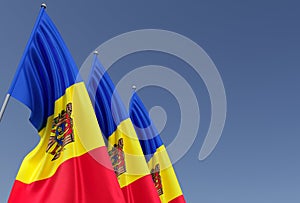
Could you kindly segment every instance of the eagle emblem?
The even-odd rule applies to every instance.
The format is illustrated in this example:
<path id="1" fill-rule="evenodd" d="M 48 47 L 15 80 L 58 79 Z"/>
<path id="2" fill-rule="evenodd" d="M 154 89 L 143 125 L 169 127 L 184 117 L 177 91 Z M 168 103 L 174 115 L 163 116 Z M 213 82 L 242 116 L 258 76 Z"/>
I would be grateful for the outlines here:
<path id="1" fill-rule="evenodd" d="M 161 180 L 160 171 L 160 167 L 158 163 L 155 167 L 156 168 L 151 169 L 150 174 L 151 172 L 152 179 L 155 185 L 155 189 L 156 188 L 159 195 L 159 196 L 163 194 L 162 182 Z"/>
<path id="2" fill-rule="evenodd" d="M 125 158 L 123 148 L 123 138 L 120 138 L 117 144 L 114 144 L 113 148 L 108 152 L 110 157 L 110 159 L 112 163 L 113 168 L 117 176 L 117 177 L 126 172 Z"/>
<path id="3" fill-rule="evenodd" d="M 61 111 L 58 116 L 53 119 L 51 133 L 46 151 L 46 153 L 53 155 L 53 159 L 51 160 L 53 161 L 59 158 L 66 145 L 74 141 L 73 124 L 73 120 L 71 116 L 72 112 L 72 103 L 69 103 L 66 105 L 66 109 Z"/>

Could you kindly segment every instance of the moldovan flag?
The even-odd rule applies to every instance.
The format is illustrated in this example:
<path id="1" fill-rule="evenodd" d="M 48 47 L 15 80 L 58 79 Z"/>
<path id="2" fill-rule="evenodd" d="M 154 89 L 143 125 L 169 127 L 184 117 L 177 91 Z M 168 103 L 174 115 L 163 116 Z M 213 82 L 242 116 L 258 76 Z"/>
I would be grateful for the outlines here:
<path id="1" fill-rule="evenodd" d="M 124 197 L 112 168 L 96 117 L 84 83 L 76 81 L 78 70 L 59 33 L 44 9 L 42 8 L 27 45 L 9 92 L 13 97 L 26 105 L 31 111 L 30 121 L 37 130 L 40 137 L 40 142 L 24 159 L 21 165 L 11 192 L 8 202 L 45 203 L 83 203 L 106 202 L 125 203 Z"/>
<path id="2" fill-rule="evenodd" d="M 152 176 L 154 184 L 160 197 L 162 203 L 186 203 L 182 193 L 180 186 L 178 182 L 171 162 L 158 132 L 151 120 L 149 115 L 145 107 L 140 99 L 136 93 L 133 93 L 130 103 L 130 116 L 135 128 L 137 134 L 139 138 L 142 149 L 148 164 L 148 166 Z"/>
<path id="3" fill-rule="evenodd" d="M 100 63 L 96 54 L 94 58 L 88 84 L 88 92 L 93 103 L 98 121 L 103 134 L 108 139 L 108 152 L 115 172 L 127 203 L 155 203 L 160 202 L 160 199 L 153 184 L 144 156 L 134 129 L 128 114 L 108 74 Z"/>

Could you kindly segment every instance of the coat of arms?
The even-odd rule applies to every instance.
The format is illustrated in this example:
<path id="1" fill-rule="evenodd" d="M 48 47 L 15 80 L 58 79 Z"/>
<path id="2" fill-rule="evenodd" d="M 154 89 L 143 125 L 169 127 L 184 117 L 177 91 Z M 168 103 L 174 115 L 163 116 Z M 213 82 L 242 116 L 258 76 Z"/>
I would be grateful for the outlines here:
<path id="1" fill-rule="evenodd" d="M 73 125 L 73 121 L 71 117 L 72 111 L 72 103 L 68 103 L 66 106 L 66 109 L 61 111 L 61 112 L 58 116 L 53 119 L 51 133 L 46 151 L 48 153 L 52 155 L 53 155 L 53 157 L 52 161 L 53 161 L 59 158 L 62 152 L 63 149 L 64 151 L 64 146 L 72 142 L 74 142 Z"/>
<path id="2" fill-rule="evenodd" d="M 160 171 L 160 167 L 158 163 L 155 167 L 155 168 L 152 169 L 150 173 L 151 173 L 152 179 L 154 183 L 156 188 L 159 195 L 159 196 L 163 194 L 162 182 L 161 180 Z"/>
<path id="3" fill-rule="evenodd" d="M 117 144 L 114 144 L 113 148 L 108 152 L 110 157 L 110 159 L 112 163 L 113 168 L 117 176 L 117 177 L 122 174 L 126 172 L 125 158 L 123 150 L 123 138 L 120 138 Z"/>

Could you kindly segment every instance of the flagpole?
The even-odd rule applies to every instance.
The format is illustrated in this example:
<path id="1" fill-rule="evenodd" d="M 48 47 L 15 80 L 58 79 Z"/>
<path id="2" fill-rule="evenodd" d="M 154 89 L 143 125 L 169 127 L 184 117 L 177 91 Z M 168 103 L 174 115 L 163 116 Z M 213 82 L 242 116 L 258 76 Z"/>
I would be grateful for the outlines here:
<path id="1" fill-rule="evenodd" d="M 1 121 L 6 108 L 11 95 L 9 94 L 6 95 L 6 96 L 3 104 L 0 112 L 0 123 Z"/>

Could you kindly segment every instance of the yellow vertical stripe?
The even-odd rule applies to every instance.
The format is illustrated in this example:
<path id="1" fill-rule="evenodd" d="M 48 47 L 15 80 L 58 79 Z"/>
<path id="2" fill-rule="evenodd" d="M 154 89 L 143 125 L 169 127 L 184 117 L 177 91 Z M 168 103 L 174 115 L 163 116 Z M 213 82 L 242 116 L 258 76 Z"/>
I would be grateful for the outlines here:
<path id="1" fill-rule="evenodd" d="M 87 92 L 84 83 L 79 82 L 66 89 L 65 94 L 56 101 L 55 102 L 54 114 L 48 118 L 46 126 L 39 132 L 40 138 L 40 142 L 24 159 L 16 179 L 24 183 L 28 184 L 38 180 L 46 179 L 54 175 L 58 167 L 64 162 L 74 157 L 77 157 L 91 150 L 104 145 L 104 143 L 101 132 L 98 125 L 96 117 Z M 68 103 L 72 103 L 72 112 L 71 116 L 73 121 L 74 142 L 71 142 L 65 146 L 60 155 L 56 160 L 52 160 L 54 155 L 45 152 L 48 146 L 52 128 L 52 124 L 54 117 L 58 116 L 66 107 Z M 56 145 L 53 145 L 50 151 L 54 149 Z"/>
<path id="2" fill-rule="evenodd" d="M 108 139 L 108 151 L 112 150 L 113 146 L 118 143 L 119 139 L 123 138 L 124 147 L 123 151 L 124 151 L 126 167 L 126 172 L 117 177 L 121 188 L 126 186 L 138 179 L 146 175 L 149 175 L 149 170 L 146 163 L 140 144 L 133 126 L 129 118 L 120 123 L 116 130 Z"/>
<path id="3" fill-rule="evenodd" d="M 175 173 L 168 155 L 164 145 L 161 145 L 154 154 L 152 158 L 148 161 L 148 165 L 149 169 L 155 169 L 156 165 L 159 164 L 162 187 L 163 193 L 160 197 L 162 203 L 167 203 L 177 197 L 183 194 L 182 193 L 182 192 Z"/>

